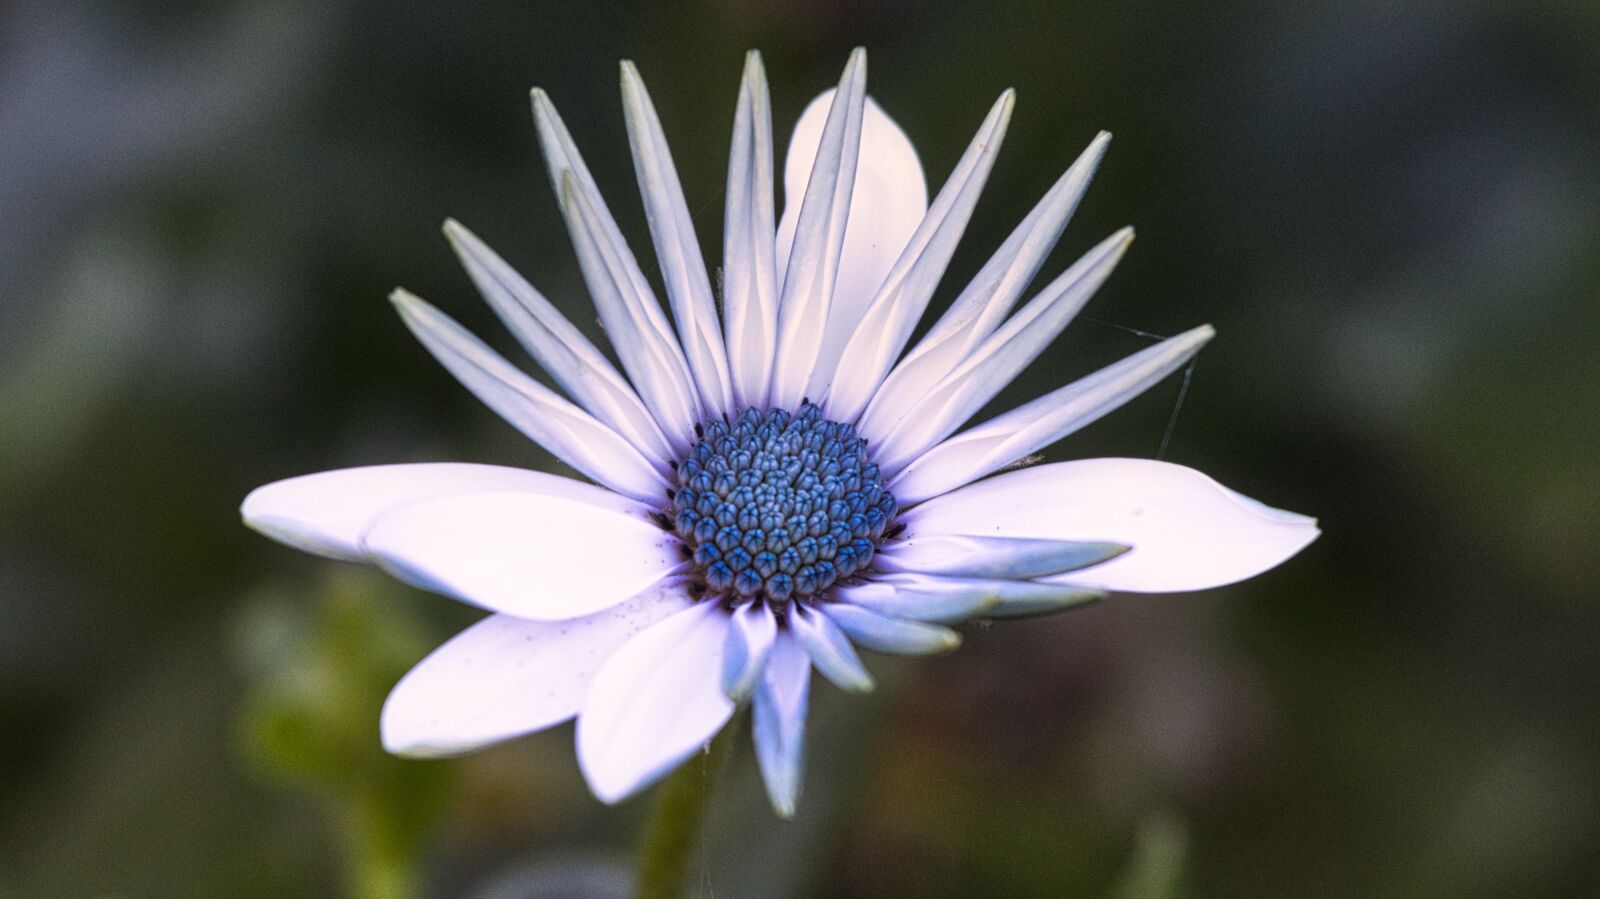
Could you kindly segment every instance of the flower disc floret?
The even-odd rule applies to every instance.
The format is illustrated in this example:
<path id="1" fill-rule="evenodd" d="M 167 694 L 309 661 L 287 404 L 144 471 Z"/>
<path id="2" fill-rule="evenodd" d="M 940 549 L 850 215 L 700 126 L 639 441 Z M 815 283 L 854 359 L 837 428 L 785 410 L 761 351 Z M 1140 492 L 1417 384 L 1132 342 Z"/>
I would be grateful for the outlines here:
<path id="1" fill-rule="evenodd" d="M 737 601 L 761 597 L 778 602 L 817 596 L 867 566 L 898 508 L 894 497 L 886 488 L 879 467 L 869 460 L 866 444 L 852 425 L 828 420 L 817 406 L 805 402 L 795 415 L 781 409 L 747 409 L 730 424 L 716 419 L 697 428 L 700 439 L 678 466 L 669 517 L 692 559 L 697 574 L 709 594 Z"/>

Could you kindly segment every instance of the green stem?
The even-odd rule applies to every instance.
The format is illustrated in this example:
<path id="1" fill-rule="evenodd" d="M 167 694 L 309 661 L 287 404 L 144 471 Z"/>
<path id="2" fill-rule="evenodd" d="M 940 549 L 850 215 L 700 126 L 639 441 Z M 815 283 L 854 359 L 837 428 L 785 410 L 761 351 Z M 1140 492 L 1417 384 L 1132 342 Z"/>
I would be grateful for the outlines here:
<path id="1" fill-rule="evenodd" d="M 681 895 L 686 879 L 690 854 L 698 839 L 711 788 L 719 769 L 730 753 L 736 723 L 730 722 L 711 742 L 703 753 L 686 761 L 662 783 L 658 790 L 641 847 L 634 891 L 635 899 L 676 899 Z"/>

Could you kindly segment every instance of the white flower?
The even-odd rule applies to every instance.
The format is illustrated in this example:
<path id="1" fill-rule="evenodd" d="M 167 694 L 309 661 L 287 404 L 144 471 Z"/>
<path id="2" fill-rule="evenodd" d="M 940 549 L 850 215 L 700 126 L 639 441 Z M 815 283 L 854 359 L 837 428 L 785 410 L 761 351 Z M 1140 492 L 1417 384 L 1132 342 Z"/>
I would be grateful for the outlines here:
<path id="1" fill-rule="evenodd" d="M 1013 311 L 1077 204 L 1110 138 L 1098 135 L 921 340 L 905 351 L 989 174 L 1013 108 L 1011 91 L 1001 96 L 931 205 L 917 156 L 905 135 L 865 93 L 865 53 L 855 51 L 838 86 L 809 105 L 795 129 L 785 166 L 786 212 L 775 222 L 769 97 L 759 56 L 749 54 L 739 95 L 728 171 L 721 316 L 657 116 L 634 66 L 622 64 L 622 89 L 635 166 L 671 312 L 669 321 L 547 96 L 533 91 L 534 117 L 581 267 L 621 370 L 488 247 L 455 221 L 444 228 L 473 281 L 511 331 L 565 395 L 536 382 L 422 299 L 397 291 L 393 302 L 422 344 L 489 407 L 595 484 L 533 471 L 458 463 L 377 466 L 312 474 L 259 487 L 242 504 L 245 522 L 279 541 L 323 556 L 379 565 L 401 580 L 483 607 L 493 613 L 437 649 L 397 684 L 381 715 L 387 749 L 415 757 L 458 754 L 577 718 L 577 759 L 596 796 L 613 803 L 652 783 L 706 743 L 746 700 L 753 706 L 755 751 L 774 807 L 790 815 L 799 796 L 810 669 L 849 691 L 872 688 L 856 648 L 916 654 L 951 650 L 960 640 L 950 623 L 1055 611 L 1117 592 L 1199 591 L 1252 576 L 1289 558 L 1318 535 L 1313 519 L 1264 507 L 1183 466 L 1136 459 L 1089 459 L 998 472 L 1108 413 L 1182 365 L 1213 335 L 1209 326 L 1191 330 L 963 432 L 956 431 L 1043 351 L 1109 274 L 1133 235 L 1116 232 Z"/>

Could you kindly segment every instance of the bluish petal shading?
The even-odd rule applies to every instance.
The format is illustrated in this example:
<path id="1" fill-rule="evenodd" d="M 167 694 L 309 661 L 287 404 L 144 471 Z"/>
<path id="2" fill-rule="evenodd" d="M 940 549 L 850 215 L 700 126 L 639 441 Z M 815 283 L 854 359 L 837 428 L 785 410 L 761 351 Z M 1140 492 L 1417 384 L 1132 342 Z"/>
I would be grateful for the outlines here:
<path id="1" fill-rule="evenodd" d="M 637 69 L 631 61 L 621 63 L 621 81 L 627 127 L 637 175 L 652 236 L 682 348 L 697 387 L 703 412 L 709 416 L 733 412 L 734 401 L 720 324 L 707 272 L 686 202 L 657 113 Z"/>
<path id="2" fill-rule="evenodd" d="M 561 206 L 585 280 L 608 335 L 631 380 L 677 452 L 685 451 L 693 442 L 693 427 L 701 418 L 698 399 L 687 363 L 672 328 L 552 103 L 541 89 L 532 91 L 533 111 L 554 189 Z"/>
<path id="3" fill-rule="evenodd" d="M 626 379 L 594 345 L 510 265 L 460 223 L 448 219 L 443 229 L 461 262 L 482 295 L 523 347 L 580 406 L 624 437 L 664 473 L 673 453 L 658 425 Z"/>
<path id="4" fill-rule="evenodd" d="M 807 392 L 814 396 L 825 396 L 829 416 L 840 421 L 855 421 L 866 407 L 884 377 L 899 356 L 938 285 L 962 235 L 997 156 L 1014 106 L 1015 93 L 1008 90 L 998 99 L 867 308 L 842 351 L 837 365 L 820 365 Z"/>
<path id="5" fill-rule="evenodd" d="M 875 684 L 842 630 L 827 616 L 809 609 L 804 603 L 791 603 L 787 616 L 788 630 L 805 650 L 818 670 L 839 688 L 851 692 L 870 692 Z"/>
<path id="6" fill-rule="evenodd" d="M 778 285 L 776 271 L 774 182 L 771 113 L 768 88 L 759 53 L 751 51 L 747 57 L 737 105 L 730 154 L 724 233 L 723 296 L 729 369 L 735 396 L 740 407 L 766 408 L 777 343 Z"/>
<path id="7" fill-rule="evenodd" d="M 732 701 L 739 702 L 747 698 L 762 676 L 777 635 L 776 621 L 769 607 L 762 602 L 747 602 L 733 610 L 723 657 L 722 682 L 724 692 Z"/>
<path id="8" fill-rule="evenodd" d="M 926 574 L 894 573 L 875 576 L 872 580 L 840 588 L 835 595 L 841 601 L 892 617 L 946 624 L 958 623 L 975 618 L 1016 617 L 1069 608 L 1103 597 L 1103 593 L 1060 584 L 1026 580 L 963 578 Z"/>
<path id="9" fill-rule="evenodd" d="M 940 381 L 970 355 L 1002 322 L 1045 261 L 1078 204 L 1108 146 L 1111 135 L 1102 131 L 1058 180 L 929 331 L 889 373 L 858 422 L 863 433 L 876 440 L 896 426 L 932 385 Z"/>
<path id="10" fill-rule="evenodd" d="M 779 309 L 778 342 L 770 402 L 777 407 L 792 409 L 800 405 L 820 351 L 829 315 L 849 213 L 859 151 L 865 100 L 866 51 L 858 49 L 851 54 L 829 112 L 799 214 L 794 241 L 784 272 Z"/>
<path id="11" fill-rule="evenodd" d="M 1106 541 L 1076 541 L 949 533 L 926 534 L 918 533 L 880 548 L 874 560 L 875 567 L 885 571 L 934 574 L 955 577 L 1013 579 L 1029 579 L 1078 570 L 1103 563 L 1127 552 L 1129 545 Z"/>
<path id="12" fill-rule="evenodd" d="M 915 460 L 893 480 L 891 486 L 902 507 L 908 507 L 988 475 L 1051 444 L 1122 406 L 1185 364 L 1215 335 L 1209 324 L 1177 335 L 940 443 Z"/>
<path id="13" fill-rule="evenodd" d="M 668 485 L 660 473 L 630 442 L 569 401 L 510 364 L 444 313 L 406 291 L 396 291 L 391 298 L 407 326 L 452 375 L 501 417 L 574 469 L 623 495 L 646 502 L 658 502 Z"/>
<path id="14" fill-rule="evenodd" d="M 789 633 L 782 633 L 774 645 L 764 675 L 755 691 L 753 705 L 753 740 L 763 781 L 770 800 L 776 812 L 784 818 L 793 817 L 802 788 L 804 768 L 804 740 L 808 705 L 811 663 L 805 651 Z"/>
<path id="15" fill-rule="evenodd" d="M 934 624 L 892 617 L 842 602 L 832 602 L 823 606 L 823 613 L 830 618 L 857 644 L 880 652 L 909 655 L 926 655 L 952 651 L 960 645 L 960 635 L 951 629 Z"/>

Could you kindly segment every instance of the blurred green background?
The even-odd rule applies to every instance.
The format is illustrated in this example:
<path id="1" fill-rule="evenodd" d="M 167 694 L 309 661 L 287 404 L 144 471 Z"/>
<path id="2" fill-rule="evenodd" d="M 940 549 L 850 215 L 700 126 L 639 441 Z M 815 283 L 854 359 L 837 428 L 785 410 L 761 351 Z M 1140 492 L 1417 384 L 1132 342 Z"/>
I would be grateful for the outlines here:
<path id="1" fill-rule="evenodd" d="M 474 615 L 450 602 L 275 546 L 238 525 L 237 502 L 258 483 L 356 463 L 457 459 L 542 467 L 551 461 L 470 398 L 412 341 L 383 298 L 403 283 L 509 350 L 436 230 L 447 214 L 464 220 L 593 333 L 593 318 L 538 157 L 526 90 L 549 89 L 629 235 L 651 268 L 616 89 L 616 60 L 634 58 L 653 90 L 704 244 L 719 249 L 726 156 L 743 49 L 764 49 L 780 145 L 806 101 L 834 81 L 850 46 L 869 47 L 871 91 L 914 139 L 935 190 L 1001 89 L 1020 91 L 1007 144 L 938 304 L 946 301 L 1100 127 L 1118 136 L 1050 271 L 1125 223 L 1139 228 L 1136 247 L 1080 320 L 1000 403 L 1022 400 L 1146 344 L 1125 327 L 1163 334 L 1212 321 L 1221 335 L 1201 356 L 1166 454 L 1267 503 L 1320 516 L 1326 535 L 1283 569 L 1234 587 L 1181 597 L 1123 597 L 1066 617 L 973 629 L 958 655 L 879 670 L 891 686 L 865 702 L 817 688 L 808 793 L 795 823 L 769 815 L 742 742 L 694 862 L 696 895 L 882 897 L 1497 897 L 1600 896 L 1600 352 L 1600 6 L 1546 1 L 907 4 L 714 0 L 688 3 L 10 2 L 0 10 L 0 896 L 27 897 L 322 897 L 419 885 L 425 896 L 621 896 L 646 799 L 606 809 L 584 792 L 566 727 L 453 763 L 400 762 L 378 750 L 376 711 L 397 674 Z M 1178 394 L 1175 378 L 1047 456 L 1154 455 Z"/>

